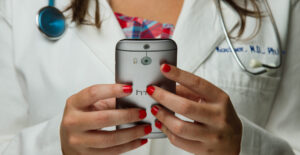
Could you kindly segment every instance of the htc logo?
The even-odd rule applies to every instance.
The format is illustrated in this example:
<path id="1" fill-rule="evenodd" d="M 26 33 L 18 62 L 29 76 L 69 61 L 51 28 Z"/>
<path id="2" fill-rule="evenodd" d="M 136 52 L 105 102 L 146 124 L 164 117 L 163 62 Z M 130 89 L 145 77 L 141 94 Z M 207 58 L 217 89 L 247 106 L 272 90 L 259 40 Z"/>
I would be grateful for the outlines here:
<path id="1" fill-rule="evenodd" d="M 141 96 L 147 95 L 147 92 L 144 90 L 136 90 L 136 95 Z"/>

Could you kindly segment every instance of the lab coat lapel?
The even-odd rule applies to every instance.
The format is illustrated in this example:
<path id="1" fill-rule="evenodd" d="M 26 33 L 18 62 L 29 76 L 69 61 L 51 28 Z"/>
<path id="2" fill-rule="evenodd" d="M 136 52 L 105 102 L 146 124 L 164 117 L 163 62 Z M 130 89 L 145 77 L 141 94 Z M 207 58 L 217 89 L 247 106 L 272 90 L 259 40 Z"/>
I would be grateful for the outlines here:
<path id="1" fill-rule="evenodd" d="M 84 25 L 76 28 L 75 30 L 79 37 L 90 49 L 90 50 L 101 62 L 102 63 L 114 74 L 115 70 L 115 46 L 118 41 L 125 38 L 125 36 L 118 22 L 115 17 L 113 12 L 107 0 L 99 0 L 100 2 L 100 11 L 102 24 L 100 29 L 98 29 L 94 26 Z M 95 6 L 91 6 L 89 10 L 90 14 L 92 18 L 90 19 L 94 19 L 93 15 L 95 10 Z"/>
<path id="2" fill-rule="evenodd" d="M 215 4 L 213 0 L 185 0 L 183 7 L 176 26 L 173 38 L 178 43 L 178 66 L 183 69 L 192 72 L 196 70 L 210 55 L 213 52 L 217 45 L 224 41 L 224 36 L 219 21 L 219 17 L 217 14 Z M 85 25 L 76 28 L 75 30 L 79 37 L 91 50 L 98 59 L 114 74 L 115 68 L 115 46 L 118 41 L 125 38 L 125 36 L 108 3 L 107 0 L 100 0 L 100 7 L 102 24 L 100 30 L 93 26 Z M 222 2 L 223 15 L 224 15 L 226 21 L 226 25 L 229 31 L 233 31 L 237 26 L 239 22 L 239 19 L 236 13 L 226 4 Z M 89 9 L 90 15 L 94 15 L 94 5 Z"/>
<path id="3" fill-rule="evenodd" d="M 284 10 L 290 10 L 290 3 L 292 2 L 288 1 L 272 0 L 272 2 L 269 2 L 270 7 L 274 18 L 275 18 L 276 24 L 277 27 L 281 38 L 281 43 L 283 47 L 281 48 L 285 49 L 287 47 L 285 47 L 288 34 L 288 28 L 290 11 L 281 11 Z M 281 9 L 278 9 L 279 7 Z M 275 9 L 276 7 L 277 9 Z M 281 22 L 278 22 L 279 21 Z"/>
<path id="4" fill-rule="evenodd" d="M 224 41 L 225 37 L 222 31 L 219 19 L 220 18 L 217 13 L 215 2 L 212 0 L 185 0 L 183 8 L 178 20 L 175 30 L 173 38 L 178 44 L 178 66 L 183 69 L 188 71 L 193 72 L 200 67 L 211 54 L 215 49 L 217 45 Z M 239 22 L 239 18 L 237 14 L 225 3 L 221 2 L 224 17 L 225 17 L 227 29 L 230 31 L 232 31 L 237 27 Z"/>

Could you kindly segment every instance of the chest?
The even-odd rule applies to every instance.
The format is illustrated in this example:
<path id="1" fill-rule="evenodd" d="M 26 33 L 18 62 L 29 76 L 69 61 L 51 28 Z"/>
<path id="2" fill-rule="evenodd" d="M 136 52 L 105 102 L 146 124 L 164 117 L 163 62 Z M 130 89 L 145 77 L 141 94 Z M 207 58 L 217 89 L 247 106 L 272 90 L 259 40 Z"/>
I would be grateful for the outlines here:
<path id="1" fill-rule="evenodd" d="M 163 23 L 167 23 L 175 25 L 177 21 L 183 5 L 184 0 L 131 0 L 109 0 L 110 4 L 113 10 L 113 11 L 118 12 L 124 14 L 128 16 L 137 17 L 139 17 L 150 20 L 154 20 Z"/>
<path id="2" fill-rule="evenodd" d="M 67 98 L 73 94 L 90 85 L 102 83 L 114 83 L 115 45 L 119 40 L 125 37 L 119 25 L 112 12 L 104 11 L 105 5 L 102 14 L 107 19 L 103 21 L 101 30 L 94 29 L 90 27 L 70 27 L 62 39 L 56 42 L 51 42 L 42 37 L 34 25 L 34 13 L 24 13 L 23 18 L 29 20 L 17 20 L 16 25 L 23 25 L 30 28 L 26 31 L 21 31 L 23 27 L 15 27 L 15 55 L 14 60 L 16 64 L 17 72 L 22 85 L 23 91 L 30 105 L 29 113 L 32 124 L 48 119 L 59 112 L 63 110 Z M 222 30 L 218 25 L 218 19 L 215 13 L 215 6 L 207 0 L 200 0 L 196 1 L 187 1 L 182 11 L 181 16 L 178 21 L 173 39 L 178 43 L 178 67 L 193 73 L 206 79 L 227 92 L 231 98 L 232 102 L 239 113 L 244 115 L 252 121 L 262 126 L 267 119 L 270 111 L 280 78 L 278 69 L 275 75 L 261 76 L 250 76 L 240 70 L 230 52 L 222 34 Z M 274 39 L 274 34 L 269 24 L 264 24 L 258 36 L 250 42 L 234 42 L 235 48 L 241 49 L 239 55 L 245 64 L 252 58 L 258 58 L 269 63 L 276 63 L 279 58 L 276 54 L 268 51 L 269 48 L 275 49 L 279 48 Z M 238 20 L 226 8 L 224 12 L 231 31 Z M 194 14 L 195 10 L 199 10 L 199 14 Z M 202 5 L 204 9 L 199 9 Z M 263 109 L 258 112 L 257 109 Z"/>

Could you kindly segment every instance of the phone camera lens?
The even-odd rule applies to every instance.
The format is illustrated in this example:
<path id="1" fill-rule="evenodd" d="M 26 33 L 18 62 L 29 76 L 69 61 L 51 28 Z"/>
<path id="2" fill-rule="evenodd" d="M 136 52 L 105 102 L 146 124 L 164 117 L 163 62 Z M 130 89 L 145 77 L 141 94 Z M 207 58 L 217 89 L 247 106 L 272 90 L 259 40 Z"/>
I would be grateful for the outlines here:
<path id="1" fill-rule="evenodd" d="M 147 57 L 143 57 L 141 60 L 141 63 L 144 65 L 150 65 L 152 63 L 152 59 L 150 57 L 146 56 Z"/>
<path id="2" fill-rule="evenodd" d="M 145 44 L 144 47 L 144 49 L 149 49 L 150 47 L 150 45 L 149 44 Z"/>

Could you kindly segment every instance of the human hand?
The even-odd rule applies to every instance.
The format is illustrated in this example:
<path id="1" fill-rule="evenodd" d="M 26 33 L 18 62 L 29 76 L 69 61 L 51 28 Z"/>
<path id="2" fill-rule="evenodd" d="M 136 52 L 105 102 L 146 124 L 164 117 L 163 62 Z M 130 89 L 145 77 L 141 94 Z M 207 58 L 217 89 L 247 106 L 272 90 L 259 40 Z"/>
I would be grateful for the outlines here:
<path id="1" fill-rule="evenodd" d="M 66 155 L 94 155 L 98 154 L 105 155 L 120 154 L 137 148 L 146 143 L 147 143 L 147 139 L 138 139 L 152 132 L 151 125 L 141 125 L 130 128 L 113 131 L 104 131 L 98 130 L 103 128 L 108 127 L 140 121 L 146 117 L 146 111 L 143 109 L 134 108 L 130 109 L 115 109 L 115 98 L 118 98 L 128 96 L 132 91 L 132 87 L 127 85 L 115 84 L 110 85 L 95 85 L 87 88 L 68 98 L 65 108 L 64 115 L 61 124 L 60 132 L 62 152 Z"/>
<path id="2" fill-rule="evenodd" d="M 148 86 L 147 91 L 155 100 L 163 106 L 157 105 L 153 106 L 151 110 L 152 114 L 157 118 L 155 125 L 165 133 L 172 144 L 191 153 L 205 155 L 238 155 L 240 151 L 240 147 L 242 134 L 242 124 L 236 113 L 228 95 L 223 91 L 207 81 L 197 76 L 167 64 L 162 64 L 161 69 L 164 76 L 169 79 L 177 82 L 182 85 L 176 87 L 176 95 L 156 86 Z M 193 122 L 183 121 L 167 110 L 164 107 L 195 121 Z"/>

